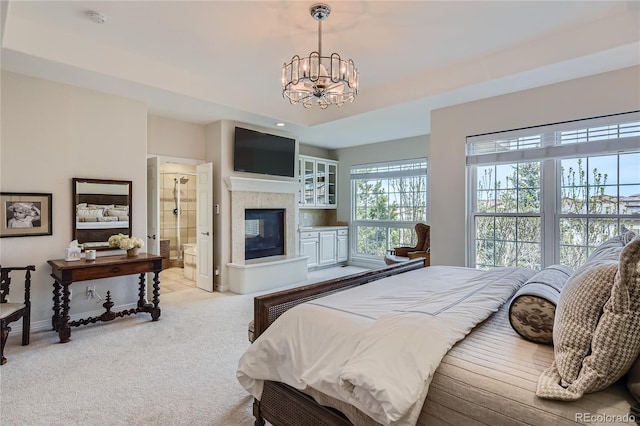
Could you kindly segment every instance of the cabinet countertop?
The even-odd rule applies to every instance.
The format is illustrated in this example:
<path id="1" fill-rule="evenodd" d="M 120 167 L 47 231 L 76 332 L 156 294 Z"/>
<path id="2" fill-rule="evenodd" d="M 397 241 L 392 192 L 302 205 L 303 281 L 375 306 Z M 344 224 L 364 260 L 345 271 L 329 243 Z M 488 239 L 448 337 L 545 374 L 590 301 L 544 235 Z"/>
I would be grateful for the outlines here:
<path id="1" fill-rule="evenodd" d="M 311 226 L 301 227 L 299 228 L 299 232 L 304 232 L 323 231 L 328 231 L 342 229 L 348 229 L 348 225 L 335 225 L 333 226 Z"/>

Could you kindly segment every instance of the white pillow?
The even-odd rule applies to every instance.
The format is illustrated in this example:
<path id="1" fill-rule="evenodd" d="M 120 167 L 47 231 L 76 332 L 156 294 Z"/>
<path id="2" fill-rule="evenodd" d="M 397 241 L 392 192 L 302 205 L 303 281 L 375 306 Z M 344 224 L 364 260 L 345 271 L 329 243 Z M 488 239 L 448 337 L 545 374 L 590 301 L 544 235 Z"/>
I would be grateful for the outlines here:
<path id="1" fill-rule="evenodd" d="M 78 218 L 78 222 L 97 222 L 99 218 L 95 217 L 85 217 L 81 218 Z"/>
<path id="2" fill-rule="evenodd" d="M 106 210 L 105 216 L 123 217 L 127 217 L 128 215 L 128 210 L 122 209 L 117 209 L 113 208 L 115 209 L 110 209 Z"/>
<path id="3" fill-rule="evenodd" d="M 105 205 L 93 204 L 88 204 L 87 206 L 88 208 L 99 209 L 108 209 L 116 207 L 114 205 L 114 204 Z"/>
<path id="4" fill-rule="evenodd" d="M 103 217 L 103 213 L 104 213 L 103 209 L 91 208 L 80 208 L 77 210 L 77 214 L 78 218 L 90 218 Z"/>
<path id="5" fill-rule="evenodd" d="M 97 220 L 99 222 L 109 222 L 116 221 L 119 219 L 116 217 L 109 216 L 105 216 L 103 217 L 98 217 Z"/>

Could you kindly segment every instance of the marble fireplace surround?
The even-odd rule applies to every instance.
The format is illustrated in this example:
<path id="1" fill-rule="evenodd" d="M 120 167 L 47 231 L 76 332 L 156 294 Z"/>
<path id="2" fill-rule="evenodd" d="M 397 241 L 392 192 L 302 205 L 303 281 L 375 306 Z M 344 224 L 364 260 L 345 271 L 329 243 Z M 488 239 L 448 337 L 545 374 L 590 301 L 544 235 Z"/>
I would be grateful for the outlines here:
<path id="1" fill-rule="evenodd" d="M 227 187 L 231 194 L 231 263 L 227 264 L 229 275 L 229 286 L 231 291 L 242 294 L 265 290 L 307 280 L 307 258 L 296 255 L 296 222 L 297 202 L 296 195 L 299 190 L 299 183 L 294 182 L 238 177 L 232 176 L 224 179 Z M 285 209 L 285 222 L 284 255 L 249 260 L 245 260 L 245 209 L 272 209 Z"/>

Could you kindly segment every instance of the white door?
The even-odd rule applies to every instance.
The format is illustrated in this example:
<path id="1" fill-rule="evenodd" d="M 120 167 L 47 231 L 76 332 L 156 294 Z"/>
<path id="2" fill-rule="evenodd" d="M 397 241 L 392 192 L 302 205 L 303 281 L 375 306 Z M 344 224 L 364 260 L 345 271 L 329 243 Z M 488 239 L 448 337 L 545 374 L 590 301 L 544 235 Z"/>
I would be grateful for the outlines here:
<path id="1" fill-rule="evenodd" d="M 335 231 L 329 231 L 325 232 L 319 232 L 319 265 L 323 265 L 332 264 L 336 263 L 337 259 L 337 253 L 336 249 L 337 239 L 337 235 Z"/>
<path id="2" fill-rule="evenodd" d="M 146 252 L 158 255 L 160 254 L 160 239 L 159 218 L 160 214 L 159 193 L 159 157 L 147 158 L 147 235 Z"/>
<path id="3" fill-rule="evenodd" d="M 197 195 L 196 199 L 197 221 L 197 287 L 212 292 L 214 291 L 214 277 L 213 236 L 213 190 L 212 163 L 206 163 L 197 166 Z"/>
<path id="4" fill-rule="evenodd" d="M 342 233 L 338 230 L 337 243 L 337 262 L 343 262 L 348 260 L 348 236 L 346 232 Z"/>
<path id="5" fill-rule="evenodd" d="M 314 267 L 318 265 L 318 249 L 319 241 L 317 237 L 315 238 L 305 239 L 301 239 L 300 242 L 301 249 L 300 251 L 302 256 L 308 256 L 308 267 Z"/>

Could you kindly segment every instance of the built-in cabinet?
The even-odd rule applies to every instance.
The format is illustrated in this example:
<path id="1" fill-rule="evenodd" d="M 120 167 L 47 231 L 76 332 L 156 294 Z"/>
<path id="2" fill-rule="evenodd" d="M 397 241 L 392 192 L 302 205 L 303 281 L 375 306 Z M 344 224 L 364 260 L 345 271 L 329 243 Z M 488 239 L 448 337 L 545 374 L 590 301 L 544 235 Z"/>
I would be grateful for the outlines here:
<path id="1" fill-rule="evenodd" d="M 300 255 L 308 257 L 308 268 L 312 268 L 318 266 L 319 240 L 319 236 L 318 232 L 302 232 L 300 235 Z"/>
<path id="2" fill-rule="evenodd" d="M 324 231 L 319 233 L 319 253 L 318 264 L 321 266 L 333 264 L 337 263 L 337 238 L 336 231 Z"/>
<path id="3" fill-rule="evenodd" d="M 348 229 L 338 228 L 329 230 L 307 231 L 300 233 L 300 255 L 308 257 L 308 268 L 322 267 L 348 261 Z"/>
<path id="4" fill-rule="evenodd" d="M 336 161 L 319 158 L 299 155 L 299 168 L 300 174 L 299 178 L 301 186 L 300 206 L 307 208 L 337 208 L 337 180 L 338 164 Z"/>
<path id="5" fill-rule="evenodd" d="M 348 259 L 348 229 L 337 229 L 337 262 L 346 262 Z"/>

